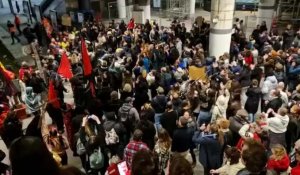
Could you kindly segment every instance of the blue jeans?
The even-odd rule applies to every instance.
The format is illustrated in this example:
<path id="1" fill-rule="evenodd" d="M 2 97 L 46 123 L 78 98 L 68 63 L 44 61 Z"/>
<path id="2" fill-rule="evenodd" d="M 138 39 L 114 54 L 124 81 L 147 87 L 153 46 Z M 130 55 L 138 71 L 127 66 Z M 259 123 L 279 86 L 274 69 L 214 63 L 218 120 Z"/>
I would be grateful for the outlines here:
<path id="1" fill-rule="evenodd" d="M 252 123 L 255 121 L 255 117 L 254 114 L 250 113 L 249 112 L 248 120 L 251 124 Z"/>
<path id="2" fill-rule="evenodd" d="M 199 127 L 204 123 L 207 125 L 209 122 L 210 124 L 211 118 L 212 116 L 210 111 L 206 112 L 208 111 L 200 111 L 197 121 L 197 123 Z"/>
<path id="3" fill-rule="evenodd" d="M 157 130 L 161 129 L 160 118 L 163 113 L 155 113 L 155 114 L 154 118 L 156 131 L 159 131 Z"/>

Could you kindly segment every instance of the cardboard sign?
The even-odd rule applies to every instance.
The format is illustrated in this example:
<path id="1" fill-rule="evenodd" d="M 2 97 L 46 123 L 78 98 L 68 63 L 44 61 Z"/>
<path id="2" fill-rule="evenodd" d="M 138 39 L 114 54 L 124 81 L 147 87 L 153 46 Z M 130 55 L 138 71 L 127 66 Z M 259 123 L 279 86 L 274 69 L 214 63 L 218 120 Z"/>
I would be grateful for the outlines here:
<path id="1" fill-rule="evenodd" d="M 190 66 L 189 69 L 189 76 L 190 80 L 201 80 L 206 81 L 207 79 L 206 72 L 206 68 L 204 67 L 199 67 L 201 68 L 194 66 Z"/>
<path id="2" fill-rule="evenodd" d="M 68 14 L 64 14 L 62 17 L 62 25 L 67 26 L 72 26 L 72 22 L 71 18 Z"/>

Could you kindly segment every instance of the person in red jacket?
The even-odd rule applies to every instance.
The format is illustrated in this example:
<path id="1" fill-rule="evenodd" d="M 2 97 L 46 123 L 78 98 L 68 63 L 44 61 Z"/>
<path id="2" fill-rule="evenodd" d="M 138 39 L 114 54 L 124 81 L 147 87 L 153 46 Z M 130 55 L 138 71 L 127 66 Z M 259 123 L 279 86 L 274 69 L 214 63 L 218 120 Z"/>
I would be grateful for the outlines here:
<path id="1" fill-rule="evenodd" d="M 299 175 L 300 173 L 300 150 L 296 149 L 295 152 L 296 150 L 296 159 L 298 163 L 296 167 L 292 168 L 291 173 L 291 175 Z"/>
<path id="2" fill-rule="evenodd" d="M 15 16 L 14 21 L 15 25 L 19 33 L 19 35 L 22 35 L 22 32 L 20 27 L 21 23 L 20 17 L 16 14 L 13 15 Z"/>
<path id="3" fill-rule="evenodd" d="M 285 148 L 281 145 L 277 144 L 279 145 L 276 145 L 271 148 L 272 154 L 269 159 L 267 163 L 267 170 L 273 172 L 277 173 L 278 174 L 284 172 L 285 172 L 288 170 L 290 161 L 289 158 L 288 154 L 286 152 Z"/>
<path id="4" fill-rule="evenodd" d="M 134 27 L 135 27 L 135 23 L 134 18 L 131 18 L 127 26 L 127 29 L 131 31 L 133 31 Z"/>

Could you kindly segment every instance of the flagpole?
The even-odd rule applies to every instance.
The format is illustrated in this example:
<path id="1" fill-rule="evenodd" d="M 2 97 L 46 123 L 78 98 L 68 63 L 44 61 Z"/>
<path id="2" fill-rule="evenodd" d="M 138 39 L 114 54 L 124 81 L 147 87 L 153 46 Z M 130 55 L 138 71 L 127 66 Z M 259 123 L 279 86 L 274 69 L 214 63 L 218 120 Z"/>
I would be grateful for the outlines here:
<path id="1" fill-rule="evenodd" d="M 31 45 L 34 55 L 35 61 L 36 61 L 36 65 L 39 71 L 40 71 L 40 75 L 42 79 L 46 82 L 47 82 L 45 79 L 44 73 L 41 63 L 40 57 L 36 47 L 37 47 L 38 44 L 36 40 L 35 42 L 32 42 Z"/>

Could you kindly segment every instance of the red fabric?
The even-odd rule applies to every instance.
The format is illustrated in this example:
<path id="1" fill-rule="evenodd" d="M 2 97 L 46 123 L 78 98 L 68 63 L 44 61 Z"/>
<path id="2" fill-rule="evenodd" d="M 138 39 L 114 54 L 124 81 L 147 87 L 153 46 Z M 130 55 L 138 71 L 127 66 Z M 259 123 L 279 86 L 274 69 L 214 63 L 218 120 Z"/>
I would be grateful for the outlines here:
<path id="1" fill-rule="evenodd" d="M 20 19 L 17 15 L 15 18 L 15 21 L 14 21 L 16 25 L 20 25 L 21 23 Z"/>
<path id="2" fill-rule="evenodd" d="M 236 147 L 238 150 L 242 150 L 243 144 L 244 146 L 244 141 L 246 141 L 242 138 L 241 137 L 236 146 Z M 261 140 L 259 136 L 255 133 L 253 135 L 253 139 L 257 141 L 261 142 Z"/>
<path id="3" fill-rule="evenodd" d="M 6 118 L 9 111 L 9 107 L 6 105 L 4 105 L 2 113 L 0 115 L 0 128 L 4 127 L 3 126 L 4 121 Z"/>
<path id="4" fill-rule="evenodd" d="M 127 26 L 128 29 L 130 30 L 134 29 L 135 23 L 134 25 L 134 20 L 130 20 Z"/>
<path id="5" fill-rule="evenodd" d="M 253 64 L 253 58 L 252 54 L 248 57 L 244 57 L 245 62 L 248 66 L 249 65 Z"/>
<path id="6" fill-rule="evenodd" d="M 31 74 L 33 71 L 31 67 L 28 68 L 30 69 L 24 68 L 21 67 L 19 70 L 19 80 L 23 80 L 25 72 L 29 72 Z"/>
<path id="7" fill-rule="evenodd" d="M 280 172 L 286 171 L 289 167 L 290 160 L 289 159 L 288 155 L 286 155 L 280 160 L 269 159 L 267 163 L 267 169 L 272 170 L 274 170 Z"/>
<path id="8" fill-rule="evenodd" d="M 84 39 L 82 39 L 81 42 L 81 51 L 83 64 L 84 74 L 86 76 L 91 75 L 92 71 L 92 67 L 89 55 L 88 54 L 88 49 L 87 51 L 86 45 Z"/>
<path id="9" fill-rule="evenodd" d="M 90 89 L 92 97 L 96 97 L 95 87 L 93 82 L 91 80 L 90 83 Z"/>
<path id="10" fill-rule="evenodd" d="M 60 108 L 60 104 L 58 100 L 57 96 L 53 83 L 53 81 L 51 81 L 49 82 L 48 95 L 48 102 L 52 104 L 54 106 L 52 107 L 59 108 Z"/>
<path id="11" fill-rule="evenodd" d="M 67 57 L 66 53 L 64 52 L 62 56 L 61 60 L 57 73 L 61 75 L 65 78 L 69 79 L 73 77 L 73 74 L 71 70 L 71 66 L 68 58 Z"/>
<path id="12" fill-rule="evenodd" d="M 17 89 L 13 83 L 10 75 L 0 66 L 0 78 L 4 83 L 4 91 L 5 95 L 10 96 L 12 96 L 16 94 L 17 93 Z"/>
<path id="13" fill-rule="evenodd" d="M 74 148 L 75 145 L 73 145 L 74 143 L 73 139 L 74 139 L 73 137 L 75 133 L 74 134 L 74 130 L 72 126 L 72 106 L 70 104 L 66 104 L 66 111 L 63 112 L 63 120 L 66 128 L 67 134 L 67 138 L 70 145 L 70 148 Z"/>
<path id="14" fill-rule="evenodd" d="M 291 170 L 291 175 L 300 175 L 300 164 L 299 164 Z"/>
<path id="15" fill-rule="evenodd" d="M 107 168 L 107 171 L 108 175 L 120 175 L 117 164 L 113 163 Z"/>
<path id="16" fill-rule="evenodd" d="M 124 153 L 124 160 L 126 161 L 128 169 L 131 169 L 131 165 L 133 157 L 138 151 L 143 150 L 148 150 L 148 148 L 146 144 L 142 142 L 132 141 L 126 146 Z"/>

